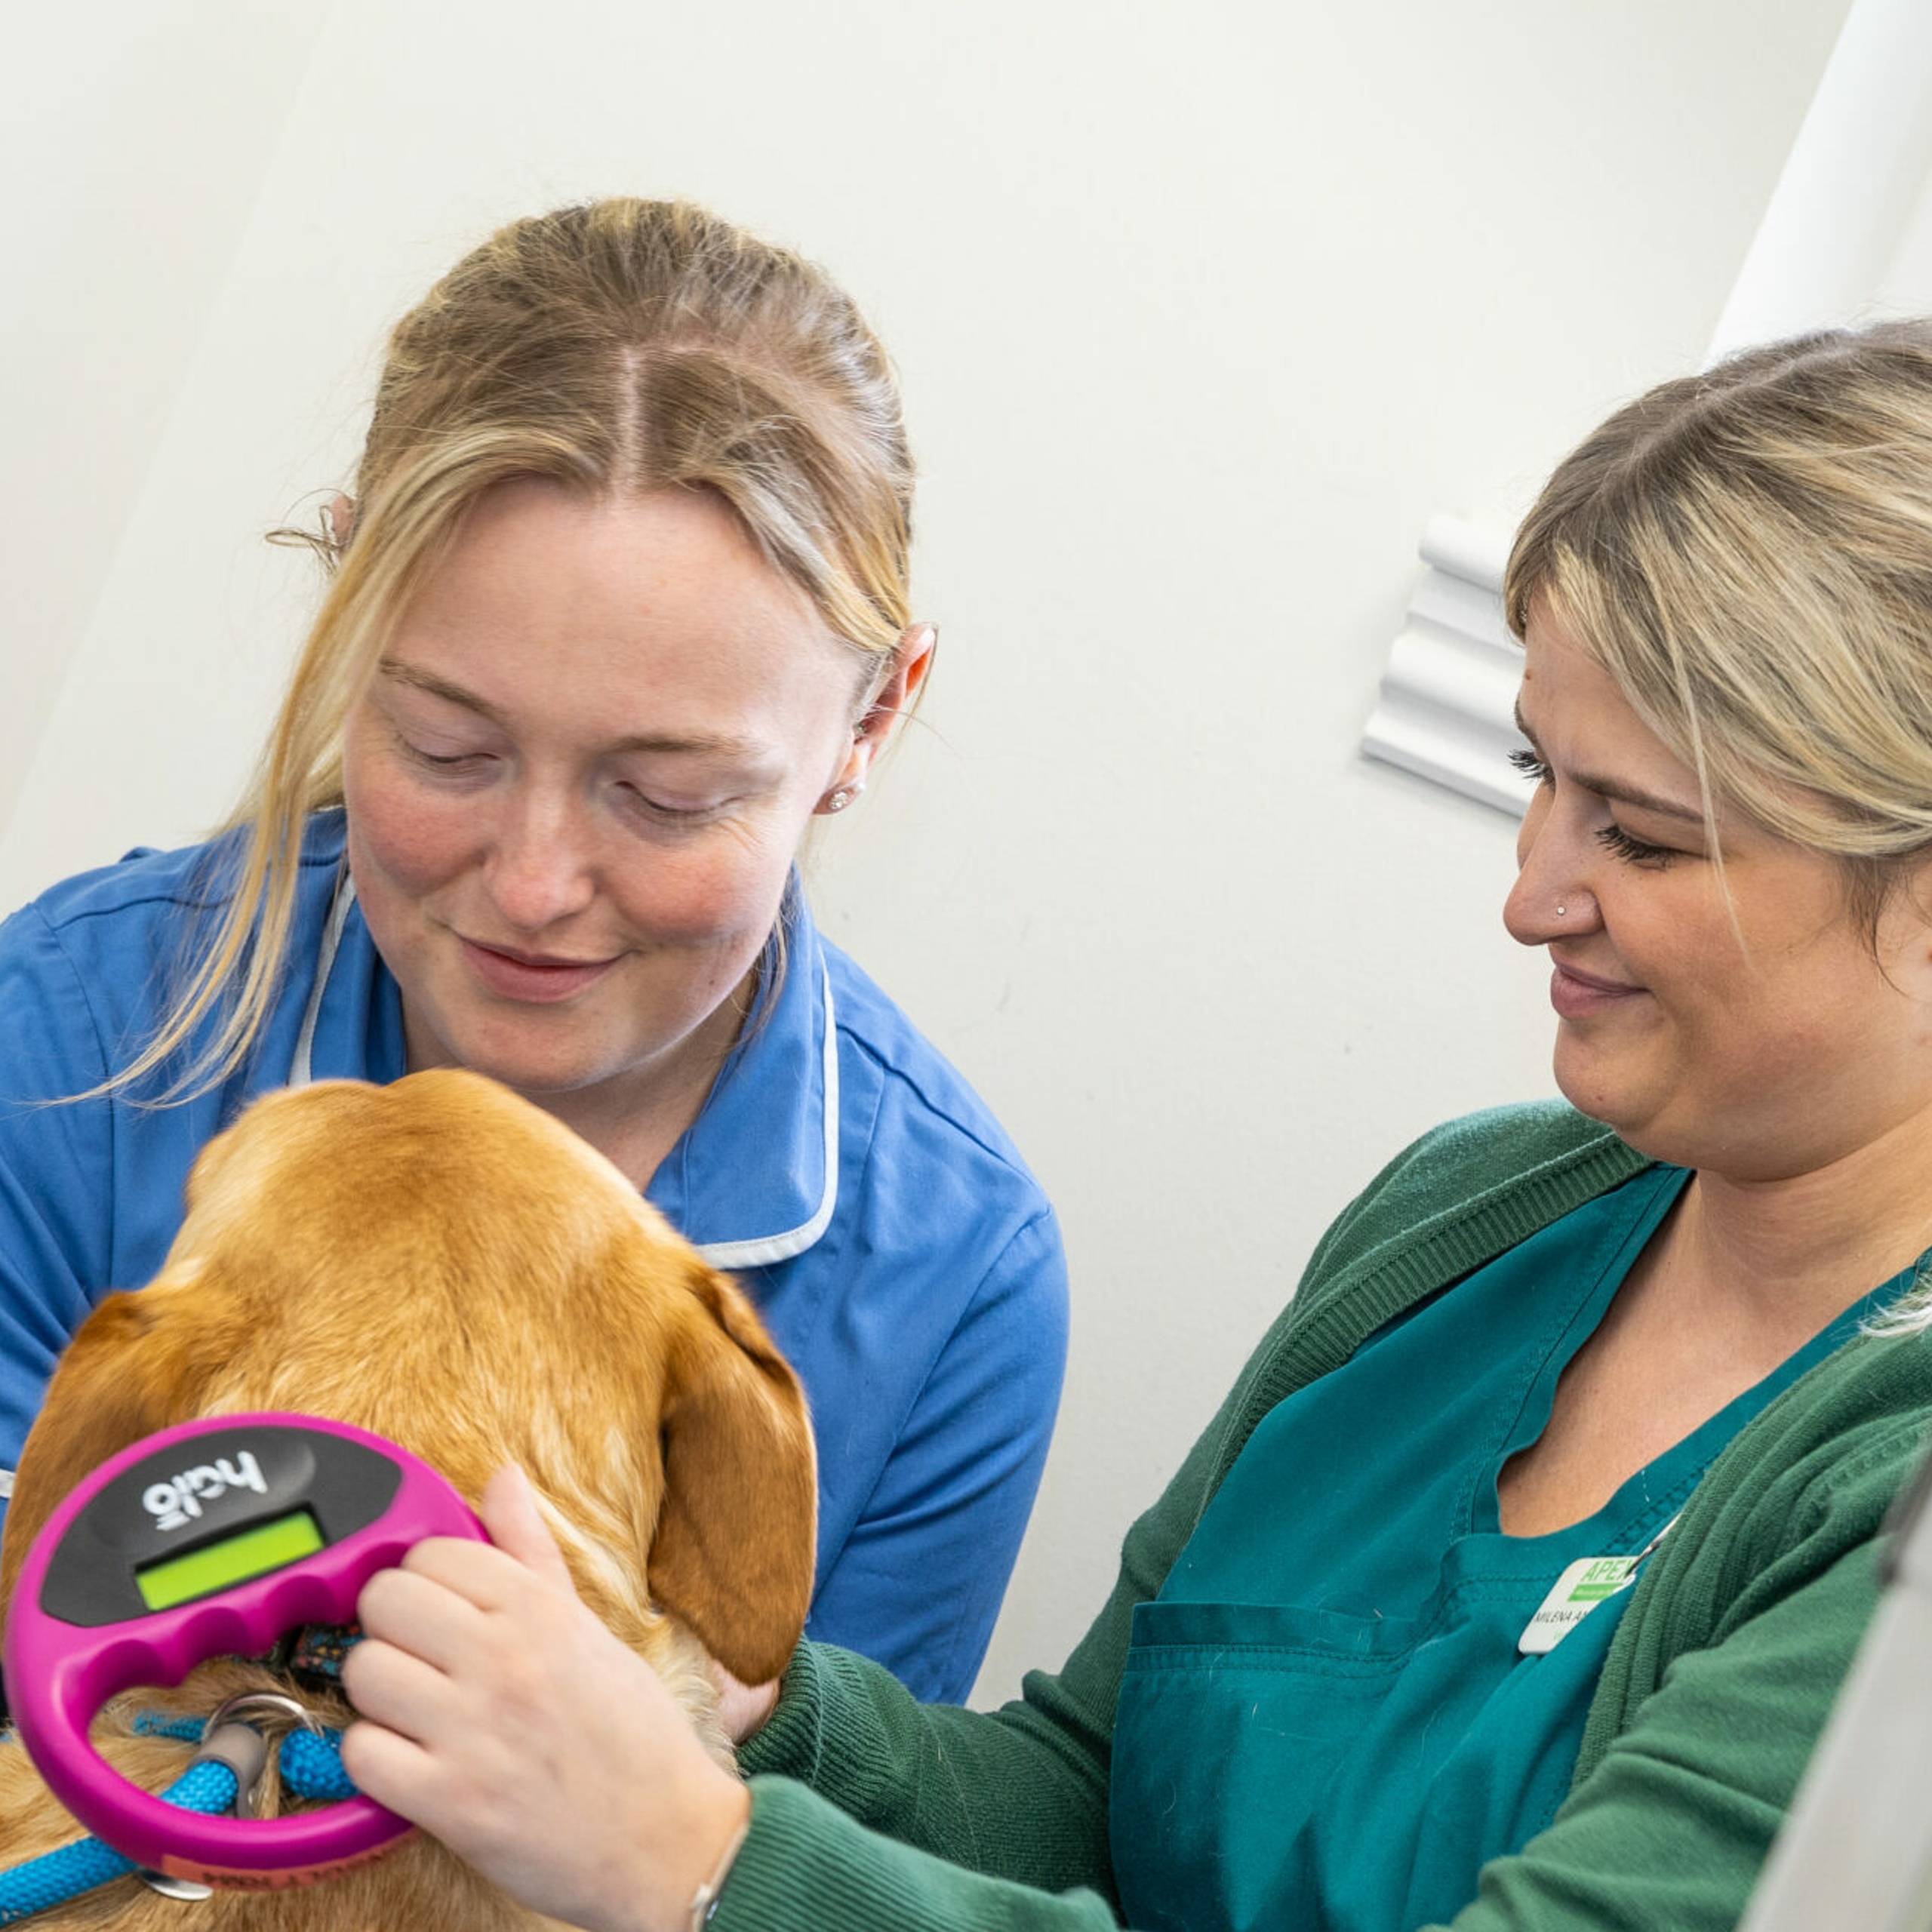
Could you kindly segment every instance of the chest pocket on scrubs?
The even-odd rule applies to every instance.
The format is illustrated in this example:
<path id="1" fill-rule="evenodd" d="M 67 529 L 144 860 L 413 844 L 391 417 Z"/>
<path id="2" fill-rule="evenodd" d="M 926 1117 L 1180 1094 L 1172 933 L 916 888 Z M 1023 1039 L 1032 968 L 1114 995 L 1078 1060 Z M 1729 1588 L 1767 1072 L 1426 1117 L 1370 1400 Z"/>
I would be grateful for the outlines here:
<path id="1" fill-rule="evenodd" d="M 1315 1892 L 1314 1848 L 1294 1795 L 1320 1786 L 1346 1752 L 1349 1740 L 1382 1705 L 1416 1637 L 1414 1620 L 1374 1620 L 1265 1604 L 1151 1602 L 1137 1606 L 1115 1718 L 1113 1760 L 1134 1775 L 1116 1776 L 1110 1814 L 1115 1875 L 1131 1924 L 1151 1932 L 1203 1932 L 1203 1929 L 1269 1924 L 1278 1904 Z"/>
<path id="2" fill-rule="evenodd" d="M 1421 1616 L 1363 1617 L 1318 1609 L 1238 1603 L 1156 1602 L 1137 1607 L 1116 1718 L 1112 1830 L 1115 1875 L 1131 1924 L 1155 1932 L 1226 1932 L 1264 1927 L 1282 1932 L 1390 1932 L 1452 1915 L 1470 1896 L 1479 1866 L 1545 1823 L 1566 1790 L 1583 1720 L 1626 1595 L 1603 1602 L 1548 1656 L 1524 1659 L 1515 1648 L 1572 1539 L 1564 1547 L 1479 1533 L 1458 1540 L 1445 1555 L 1438 1588 Z"/>

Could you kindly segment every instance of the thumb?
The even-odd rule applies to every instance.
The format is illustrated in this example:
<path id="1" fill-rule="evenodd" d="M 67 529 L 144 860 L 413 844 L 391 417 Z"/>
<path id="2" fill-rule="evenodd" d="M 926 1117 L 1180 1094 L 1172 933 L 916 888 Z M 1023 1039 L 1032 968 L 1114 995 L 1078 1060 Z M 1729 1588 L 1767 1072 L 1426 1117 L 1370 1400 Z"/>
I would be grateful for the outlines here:
<path id="1" fill-rule="evenodd" d="M 493 1543 L 538 1576 L 574 1597 L 574 1584 L 558 1545 L 542 1515 L 534 1490 L 521 1468 L 513 1464 L 501 1467 L 491 1475 L 479 1500 L 478 1513 Z"/>

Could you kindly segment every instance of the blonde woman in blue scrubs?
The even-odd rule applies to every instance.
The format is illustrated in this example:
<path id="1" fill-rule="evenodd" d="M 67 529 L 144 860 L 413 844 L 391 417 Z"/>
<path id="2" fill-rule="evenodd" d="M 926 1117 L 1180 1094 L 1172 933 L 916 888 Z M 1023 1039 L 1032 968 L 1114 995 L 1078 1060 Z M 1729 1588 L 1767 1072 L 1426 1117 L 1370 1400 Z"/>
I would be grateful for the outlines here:
<path id="1" fill-rule="evenodd" d="M 812 1630 L 872 1655 L 921 1697 L 963 1698 L 974 1679 L 1032 1504 L 1056 1409 L 1065 1344 L 1065 1265 L 1051 1209 L 988 1109 L 863 971 L 816 930 L 793 863 L 809 825 L 850 808 L 929 668 L 934 635 L 908 604 L 912 466 L 884 353 L 848 297 L 815 266 L 688 205 L 617 199 L 512 223 L 457 265 L 394 333 L 356 485 L 327 539 L 332 577 L 248 803 L 228 834 L 192 851 L 143 854 L 55 888 L 0 928 L 0 1497 L 60 1349 L 102 1294 L 151 1278 L 180 1223 L 184 1179 L 198 1149 L 257 1092 L 286 1084 L 458 1063 L 493 1075 L 552 1112 L 614 1161 L 715 1264 L 737 1272 L 807 1387 L 817 1427 L 821 1512 Z"/>
<path id="2" fill-rule="evenodd" d="M 1875 1598 L 1880 1524 L 1932 1420 L 1932 1297 L 1919 1278 L 1932 1232 L 1932 324 L 1777 345 L 1653 392 L 1617 414 L 1559 467 L 1516 541 L 1506 601 L 1525 648 L 1520 700 L 1531 800 L 1504 918 L 1514 938 L 1549 952 L 1562 1104 L 1497 1110 L 1441 1128 L 1392 1161 L 1331 1227 L 1288 1306 L 1167 1492 L 1128 1533 L 1115 1589 L 1067 1663 L 994 1715 L 919 1707 L 862 1659 L 808 1642 L 778 1686 L 739 1700 L 745 1785 L 706 1761 L 648 1671 L 603 1638 L 579 1605 L 513 1472 L 488 1498 L 499 1548 L 429 1543 L 368 1586 L 344 1761 L 365 1787 L 435 1832 L 531 1904 L 599 1930 L 1164 1927 L 1166 1932 L 1725 1932 L 1734 1924 Z M 568 1773 L 528 1809 L 518 1756 L 533 1750 Z M 494 1702 L 507 1671 L 543 1734 L 518 1736 Z"/>

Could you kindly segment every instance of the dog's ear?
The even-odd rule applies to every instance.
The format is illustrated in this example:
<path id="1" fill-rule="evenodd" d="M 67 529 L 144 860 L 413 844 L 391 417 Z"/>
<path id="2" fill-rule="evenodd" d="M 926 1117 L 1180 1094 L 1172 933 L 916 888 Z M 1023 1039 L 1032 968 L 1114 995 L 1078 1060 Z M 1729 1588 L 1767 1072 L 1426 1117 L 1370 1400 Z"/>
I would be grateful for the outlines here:
<path id="1" fill-rule="evenodd" d="M 694 1261 L 690 1280 L 693 1303 L 673 1341 L 660 1421 L 664 1451 L 665 1490 L 648 1561 L 652 1595 L 686 1623 L 728 1671 L 747 1684 L 765 1683 L 782 1671 L 801 1631 L 811 1598 L 816 1558 L 816 1463 L 807 1404 L 795 1375 L 777 1352 L 743 1294 L 724 1278 Z"/>
<path id="2" fill-rule="evenodd" d="M 75 1333 L 51 1379 L 42 1409 L 25 1441 L 0 1543 L 0 1615 L 3 1615 L 32 1538 L 79 1480 L 124 1447 L 183 1417 L 181 1358 L 185 1340 L 162 1318 L 165 1290 L 157 1288 L 139 1293 L 117 1293 L 103 1299 Z"/>

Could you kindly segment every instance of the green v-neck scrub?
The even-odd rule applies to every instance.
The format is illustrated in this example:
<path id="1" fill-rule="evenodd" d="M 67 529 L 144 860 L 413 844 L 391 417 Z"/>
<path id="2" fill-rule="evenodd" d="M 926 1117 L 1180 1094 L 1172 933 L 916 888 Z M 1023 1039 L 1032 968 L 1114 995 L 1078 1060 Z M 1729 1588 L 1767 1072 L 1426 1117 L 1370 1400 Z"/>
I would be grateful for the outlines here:
<path id="1" fill-rule="evenodd" d="M 1784 1364 L 1629 1480 L 1589 1519 L 1540 1537 L 1501 1534 L 1496 1484 L 1504 1463 L 1542 1434 L 1561 1373 L 1600 1321 L 1632 1263 L 1685 1185 L 1683 1170 L 1654 1168 L 1568 1214 L 1381 1331 L 1341 1367 L 1278 1404 L 1257 1428 L 1153 1601 L 1136 1607 L 1112 1739 L 1109 1837 L 1126 1922 L 1151 1932 L 1398 1932 L 1449 1918 L 1475 1894 L 1478 1869 L 1543 1829 L 1569 1789 L 1588 1709 L 1628 1591 L 1604 1598 L 1545 1654 L 1524 1654 L 1518 1641 L 1567 1567 L 1580 1559 L 1640 1553 L 1672 1522 L 1712 1460 L 1774 1395 L 1851 1336 L 1878 1297 L 1857 1303 Z"/>

